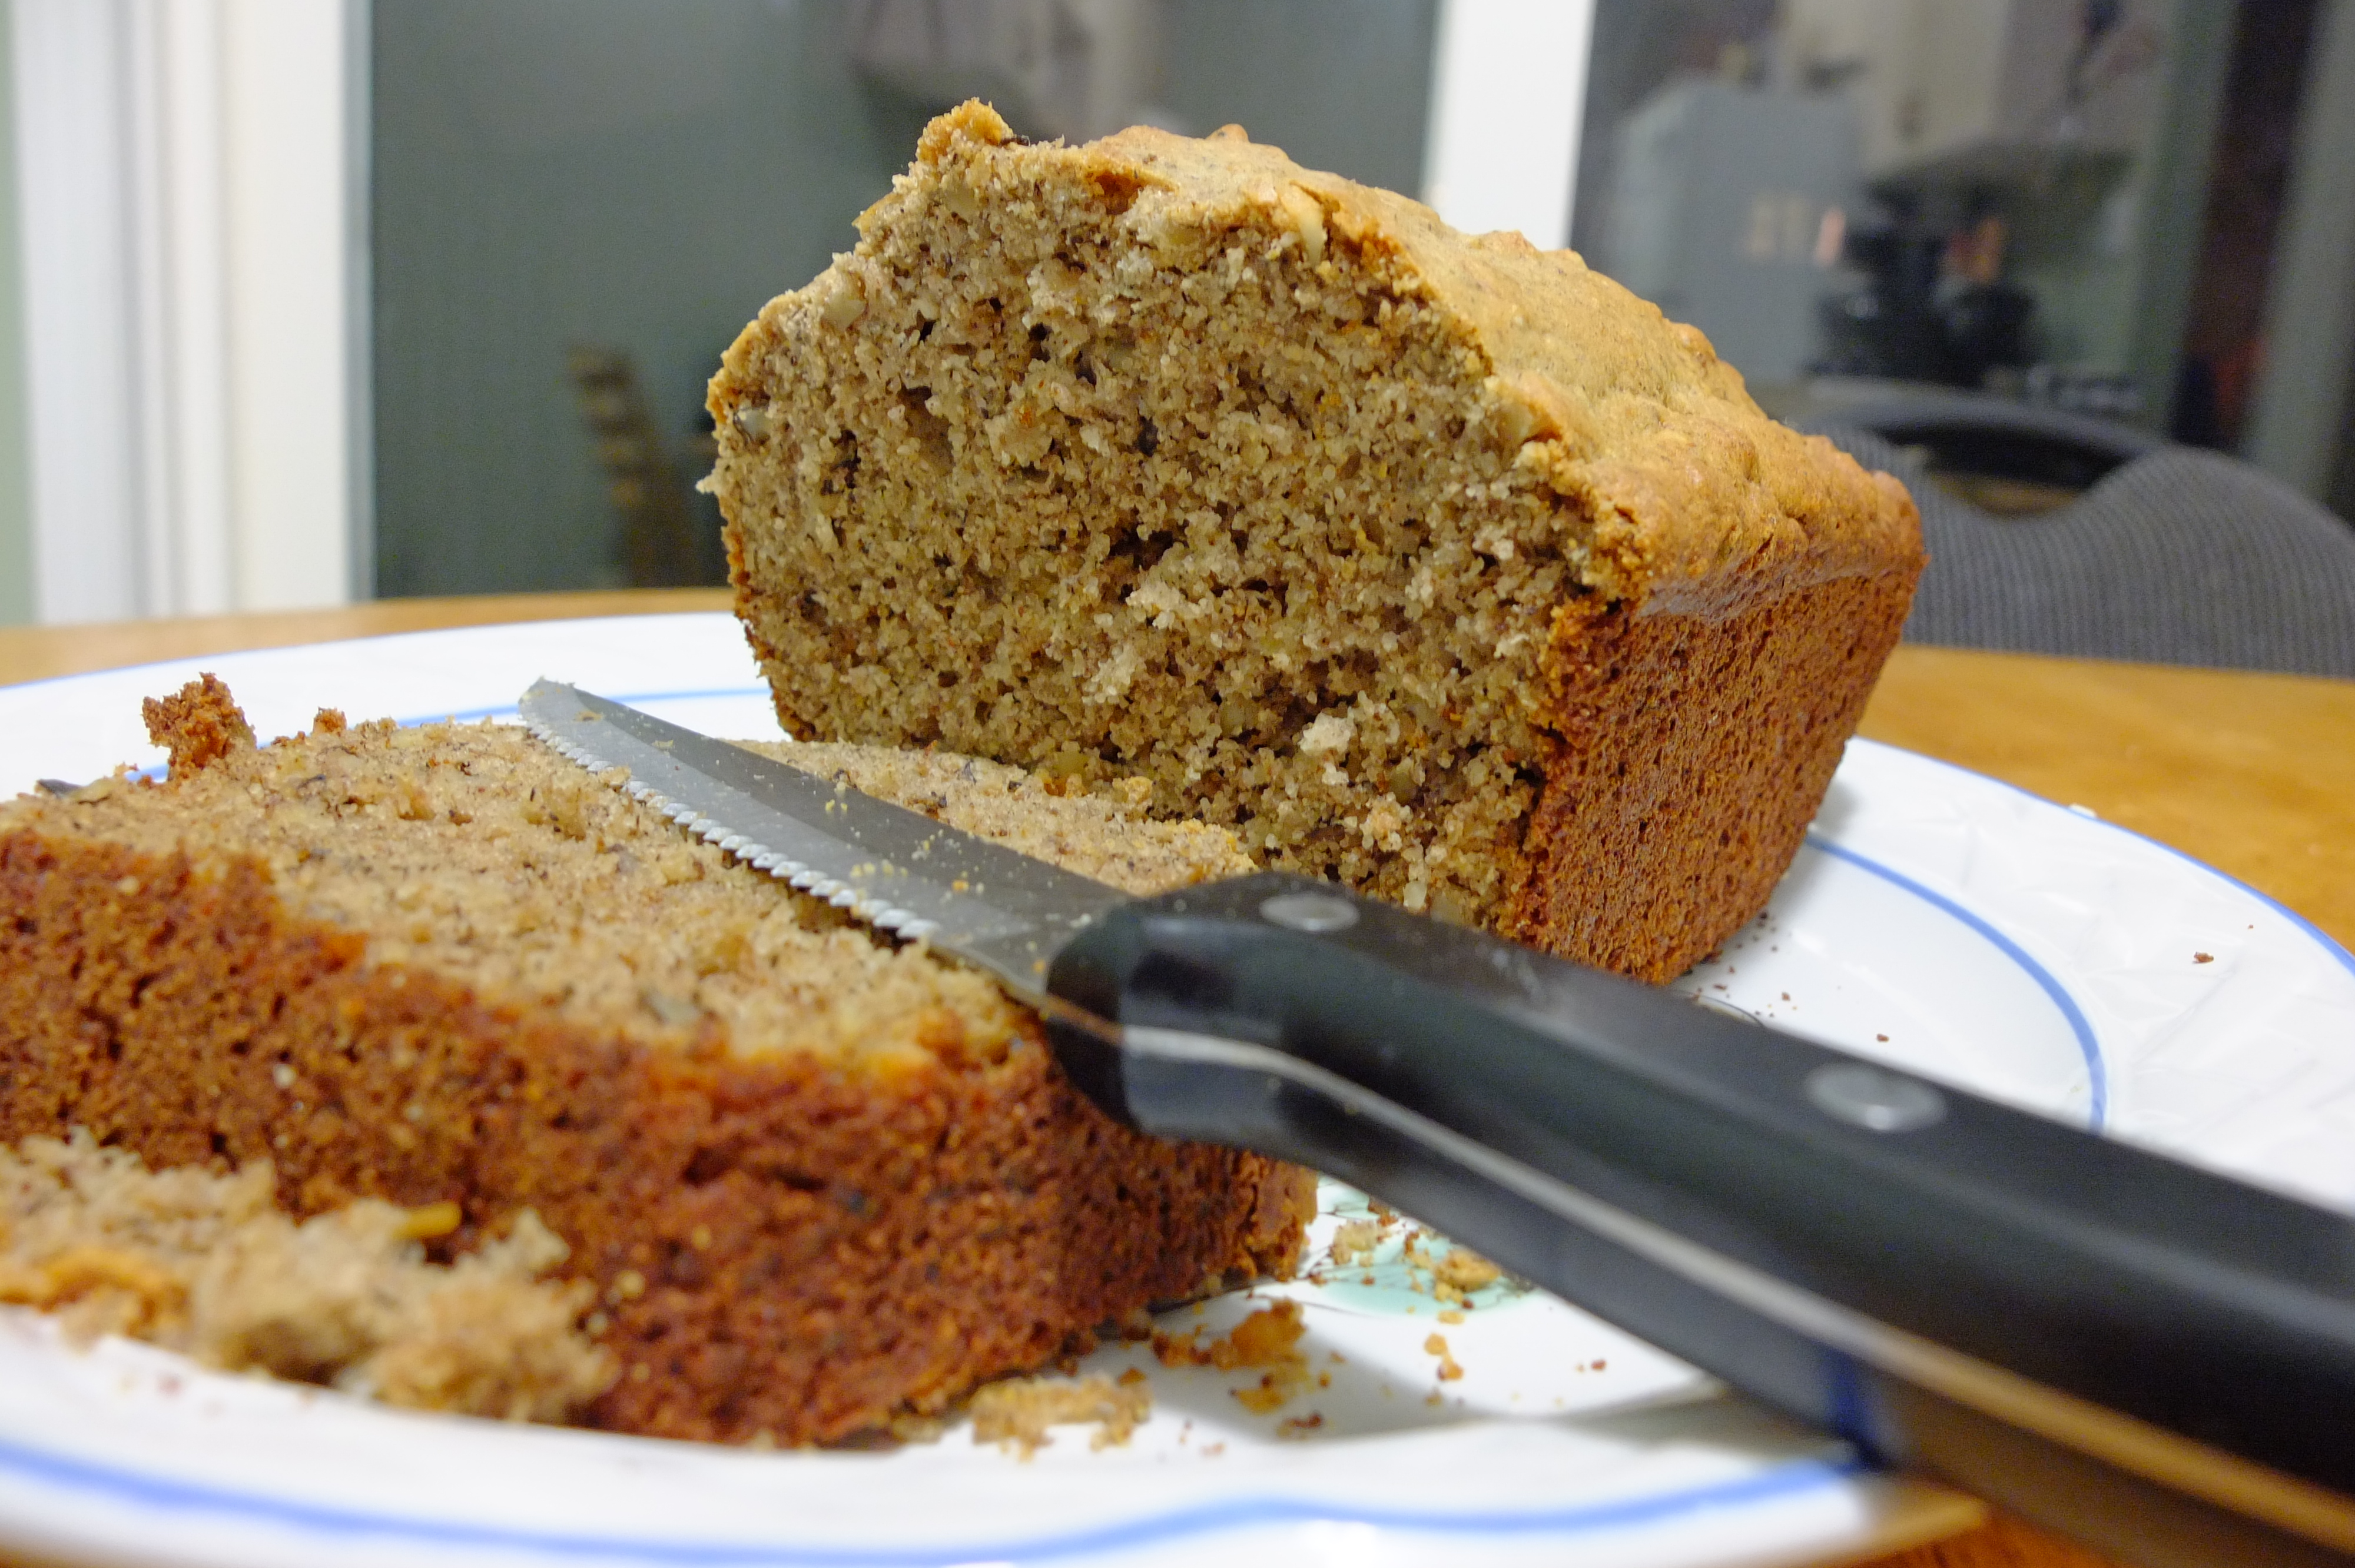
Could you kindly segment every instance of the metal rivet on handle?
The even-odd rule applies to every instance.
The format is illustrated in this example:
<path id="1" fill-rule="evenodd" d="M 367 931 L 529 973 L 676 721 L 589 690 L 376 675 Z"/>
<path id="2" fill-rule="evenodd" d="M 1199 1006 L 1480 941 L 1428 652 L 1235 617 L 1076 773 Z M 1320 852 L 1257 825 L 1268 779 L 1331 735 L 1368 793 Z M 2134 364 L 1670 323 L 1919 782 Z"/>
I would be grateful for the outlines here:
<path id="1" fill-rule="evenodd" d="M 1920 1129 L 1944 1118 L 1946 1102 L 1936 1089 L 1916 1079 L 1859 1063 L 1822 1065 L 1809 1074 L 1804 1084 L 1807 1097 L 1820 1109 L 1838 1119 L 1875 1132 L 1892 1133 Z"/>
<path id="2" fill-rule="evenodd" d="M 1321 893 L 1303 892 L 1273 895 L 1260 906 L 1260 915 L 1271 924 L 1310 934 L 1323 934 L 1345 929 L 1358 923 L 1359 912 L 1347 898 Z"/>

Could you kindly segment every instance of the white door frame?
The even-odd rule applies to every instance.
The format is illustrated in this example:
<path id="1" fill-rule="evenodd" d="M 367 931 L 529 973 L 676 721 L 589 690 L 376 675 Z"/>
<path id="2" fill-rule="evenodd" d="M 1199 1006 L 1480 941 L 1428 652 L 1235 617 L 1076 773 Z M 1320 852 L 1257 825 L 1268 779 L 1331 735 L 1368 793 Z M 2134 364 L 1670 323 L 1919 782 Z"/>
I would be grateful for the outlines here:
<path id="1" fill-rule="evenodd" d="M 310 607 L 366 596 L 368 561 L 366 0 L 10 0 L 23 270 L 34 614 L 46 623 Z"/>
<path id="2" fill-rule="evenodd" d="M 1516 228 L 1540 249 L 1568 246 L 1593 17 L 1593 0 L 1440 0 L 1424 163 L 1423 200 L 1451 225 L 1470 233 Z"/>

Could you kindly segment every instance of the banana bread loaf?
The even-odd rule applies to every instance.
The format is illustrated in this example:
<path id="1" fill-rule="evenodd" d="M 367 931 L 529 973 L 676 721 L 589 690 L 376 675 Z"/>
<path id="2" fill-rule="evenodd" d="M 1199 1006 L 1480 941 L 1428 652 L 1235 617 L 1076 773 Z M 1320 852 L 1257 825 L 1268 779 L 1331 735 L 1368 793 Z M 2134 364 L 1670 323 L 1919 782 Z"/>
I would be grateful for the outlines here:
<path id="1" fill-rule="evenodd" d="M 1251 1156 L 1146 1139 L 1108 1122 L 1060 1075 L 1035 1019 L 986 982 L 913 948 L 892 948 L 828 907 L 739 863 L 510 727 L 319 722 L 310 734 L 261 747 L 210 677 L 150 713 L 174 759 L 167 783 L 109 778 L 69 796 L 0 804 L 0 1146 L 80 1128 L 155 1166 L 273 1167 L 281 1205 L 311 1215 L 364 1198 L 448 1209 L 443 1255 L 468 1253 L 531 1211 L 570 1252 L 560 1273 L 594 1287 L 585 1323 L 619 1366 L 586 1418 L 615 1431 L 719 1440 L 830 1441 L 945 1404 L 985 1379 L 1041 1365 L 1107 1322 L 1220 1279 L 1288 1268 L 1313 1197 L 1306 1173 Z M 1249 869 L 1228 833 L 1193 824 L 1137 823 L 1119 800 L 958 758 L 784 746 L 773 753 L 1141 893 Z"/>
<path id="2" fill-rule="evenodd" d="M 1415 202 L 1302 168 L 1232 130 L 1199 142 L 1142 128 L 1080 147 L 1023 143 L 989 109 L 968 103 L 926 129 L 912 169 L 860 219 L 860 241 L 810 285 L 771 302 L 731 346 L 709 390 L 738 608 L 789 732 L 817 739 L 939 746 L 1077 778 L 1145 777 L 1156 811 L 1232 826 L 1248 853 L 1655 980 L 1679 971 L 1757 911 L 1795 851 L 1905 615 L 1922 560 L 1915 511 L 1900 484 L 1764 418 L 1705 340 L 1561 252 L 1540 253 L 1515 233 L 1461 236 Z"/>

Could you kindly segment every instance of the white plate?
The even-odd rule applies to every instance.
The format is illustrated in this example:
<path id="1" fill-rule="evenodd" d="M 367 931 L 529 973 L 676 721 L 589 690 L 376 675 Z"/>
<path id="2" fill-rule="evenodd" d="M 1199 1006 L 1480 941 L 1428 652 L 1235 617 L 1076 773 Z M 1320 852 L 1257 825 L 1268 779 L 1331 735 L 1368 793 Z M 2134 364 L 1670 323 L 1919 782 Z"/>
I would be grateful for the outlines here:
<path id="1" fill-rule="evenodd" d="M 1545 1296 L 1490 1287 L 1465 1323 L 1442 1326 L 1395 1261 L 1280 1288 L 1305 1304 L 1311 1361 L 1333 1379 L 1263 1416 L 1231 1396 L 1251 1374 L 1163 1369 L 1128 1348 L 1098 1352 L 1095 1367 L 1147 1366 L 1156 1414 L 1127 1447 L 1092 1453 L 1077 1428 L 1025 1464 L 965 1436 L 889 1453 L 763 1454 L 394 1413 L 318 1392 L 205 1373 L 152 1348 L 110 1340 L 85 1353 L 64 1350 L 37 1314 L 0 1311 L 0 1548 L 80 1563 L 348 1568 L 389 1563 L 750 1565 L 1245 1562 L 1384 1563 L 1432 1558 L 1675 1566 L 1813 1563 L 1902 1544 L 1938 1524 L 1938 1498 L 1870 1472 L 1840 1443 L 1788 1428 L 1651 1349 Z M 1966 771 L 1861 741 L 1852 745 L 1812 837 L 1764 916 L 1681 986 L 1768 1021 L 2335 1205 L 2355 1209 L 2355 959 L 2288 910 L 2165 847 Z M 159 760 L 141 732 L 137 703 L 209 668 L 227 679 L 264 736 L 304 727 L 322 704 L 360 717 L 497 716 L 536 675 L 561 676 L 719 735 L 777 733 L 734 622 L 705 614 L 473 629 L 210 658 L 0 689 L 0 789 Z M 1441 1330 L 1465 1375 L 1443 1383 L 1424 1338 Z M 1221 1328 L 1257 1303 L 1210 1302 L 1199 1320 Z"/>

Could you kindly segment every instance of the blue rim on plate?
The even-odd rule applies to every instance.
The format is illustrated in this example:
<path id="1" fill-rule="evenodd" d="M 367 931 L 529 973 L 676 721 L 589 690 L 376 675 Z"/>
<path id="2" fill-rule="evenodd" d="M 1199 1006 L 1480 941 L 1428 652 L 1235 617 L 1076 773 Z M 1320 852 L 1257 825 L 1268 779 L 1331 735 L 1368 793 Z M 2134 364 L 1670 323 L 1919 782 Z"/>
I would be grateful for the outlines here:
<path id="1" fill-rule="evenodd" d="M 2350 974 L 2355 976 L 2355 954 L 2304 915 L 2248 883 L 2158 839 L 2098 816 L 2088 808 L 2062 805 L 2007 780 L 1935 757 L 1859 736 L 1863 744 L 1889 750 L 2001 789 L 2043 807 L 2066 811 L 2092 825 L 2150 847 L 2256 900 L 2299 930 Z"/>
<path id="2" fill-rule="evenodd" d="M 1925 902 L 1973 930 L 2033 979 L 2067 1021 L 2088 1071 L 2090 1088 L 2089 1128 L 2099 1131 L 2105 1127 L 2107 1110 L 2107 1067 L 2093 1026 L 2083 1010 L 2059 980 L 2010 937 L 1962 904 L 1856 851 L 1809 832 L 1805 840 L 1807 846 L 1862 870 Z"/>
<path id="3" fill-rule="evenodd" d="M 0 1470 L 13 1470 L 52 1484 L 102 1493 L 120 1502 L 163 1510 L 201 1511 L 333 1536 L 404 1539 L 424 1543 L 530 1552 L 574 1559 L 617 1559 L 698 1568 L 919 1568 L 968 1563 L 1034 1563 L 1174 1542 L 1186 1538 L 1271 1524 L 1336 1522 L 1417 1531 L 1485 1535 L 1588 1534 L 1668 1520 L 1684 1515 L 1774 1502 L 1842 1485 L 1871 1469 L 1855 1456 L 1793 1460 L 1740 1479 L 1640 1498 L 1583 1503 L 1551 1509 L 1468 1510 L 1391 1509 L 1283 1496 L 1246 1496 L 1060 1534 L 977 1543 L 884 1546 L 669 1542 L 435 1521 L 366 1510 L 329 1507 L 146 1476 L 0 1441 Z"/>

